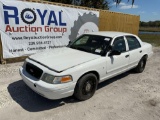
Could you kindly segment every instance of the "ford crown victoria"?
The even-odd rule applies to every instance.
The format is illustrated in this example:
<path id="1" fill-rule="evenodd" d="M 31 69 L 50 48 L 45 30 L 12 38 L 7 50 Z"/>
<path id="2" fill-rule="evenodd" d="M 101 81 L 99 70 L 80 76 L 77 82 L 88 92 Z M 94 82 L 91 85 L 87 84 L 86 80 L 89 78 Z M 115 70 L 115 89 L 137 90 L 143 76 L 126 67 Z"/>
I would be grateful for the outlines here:
<path id="1" fill-rule="evenodd" d="M 139 73 L 143 72 L 147 61 L 151 56 L 153 54 L 152 47 L 149 43 L 142 42 L 138 36 L 131 34 L 127 33 L 115 32 L 91 32 L 93 33 L 88 33 L 81 36 L 75 40 L 69 43 L 68 47 L 58 48 L 48 51 L 46 51 L 29 56 L 24 63 L 24 64 L 20 69 L 20 74 L 23 80 L 31 89 L 39 94 L 44 97 L 50 99 L 58 99 L 74 95 L 74 96 L 80 100 L 87 100 L 93 96 L 97 88 L 98 83 L 102 82 L 113 77 L 132 69 L 136 72 Z"/>

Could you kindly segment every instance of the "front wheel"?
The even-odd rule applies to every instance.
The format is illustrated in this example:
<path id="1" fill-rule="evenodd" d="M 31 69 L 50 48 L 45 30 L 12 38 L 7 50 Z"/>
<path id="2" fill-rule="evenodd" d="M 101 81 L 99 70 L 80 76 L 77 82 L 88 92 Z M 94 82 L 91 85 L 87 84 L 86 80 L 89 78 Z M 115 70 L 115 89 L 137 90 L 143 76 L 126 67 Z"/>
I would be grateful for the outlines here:
<path id="1" fill-rule="evenodd" d="M 95 75 L 91 73 L 84 75 L 77 83 L 74 93 L 74 95 L 77 99 L 82 100 L 86 100 L 92 97 L 94 94 L 97 88 L 98 81 L 96 75 Z"/>
<path id="2" fill-rule="evenodd" d="M 139 62 L 137 66 L 134 70 L 136 71 L 134 72 L 141 73 L 144 71 L 147 59 L 146 57 L 143 57 Z"/>

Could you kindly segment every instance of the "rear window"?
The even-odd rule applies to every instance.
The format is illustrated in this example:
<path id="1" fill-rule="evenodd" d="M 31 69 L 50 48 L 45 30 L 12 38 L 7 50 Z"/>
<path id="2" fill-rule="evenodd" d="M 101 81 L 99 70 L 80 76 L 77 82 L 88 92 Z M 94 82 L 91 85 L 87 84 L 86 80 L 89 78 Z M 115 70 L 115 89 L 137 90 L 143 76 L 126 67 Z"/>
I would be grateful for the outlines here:
<path id="1" fill-rule="evenodd" d="M 141 47 L 140 43 L 139 42 L 136 37 L 132 36 L 126 36 L 127 41 L 129 46 L 129 50 L 133 50 Z"/>

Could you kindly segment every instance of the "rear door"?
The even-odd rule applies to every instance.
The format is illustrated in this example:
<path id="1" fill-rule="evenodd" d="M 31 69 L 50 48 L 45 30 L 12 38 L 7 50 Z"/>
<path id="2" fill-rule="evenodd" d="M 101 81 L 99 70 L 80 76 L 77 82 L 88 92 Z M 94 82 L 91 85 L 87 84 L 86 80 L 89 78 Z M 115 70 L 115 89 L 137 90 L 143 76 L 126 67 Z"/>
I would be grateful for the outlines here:
<path id="1" fill-rule="evenodd" d="M 143 53 L 141 45 L 137 38 L 134 36 L 125 36 L 126 39 L 128 44 L 130 58 L 129 61 L 129 68 L 132 68 L 138 65 L 138 63 L 140 60 L 142 56 L 142 51 Z"/>
<path id="2" fill-rule="evenodd" d="M 106 57 L 108 58 L 110 59 L 107 59 L 107 78 L 114 76 L 118 74 L 122 73 L 128 69 L 129 57 L 129 53 L 127 49 L 126 43 L 126 39 L 125 41 L 124 36 L 120 36 L 122 37 L 118 37 L 114 39 L 113 44 L 113 49 L 116 50 L 120 51 L 121 53 L 121 55 L 117 55 Z"/>

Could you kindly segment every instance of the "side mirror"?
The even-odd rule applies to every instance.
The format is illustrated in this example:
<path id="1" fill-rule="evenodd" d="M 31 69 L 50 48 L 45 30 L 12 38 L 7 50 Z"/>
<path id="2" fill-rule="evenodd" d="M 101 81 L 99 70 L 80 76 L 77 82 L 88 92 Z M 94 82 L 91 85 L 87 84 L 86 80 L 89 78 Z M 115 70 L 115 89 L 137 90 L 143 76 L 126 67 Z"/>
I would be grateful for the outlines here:
<path id="1" fill-rule="evenodd" d="M 113 46 L 109 45 L 108 49 L 111 50 L 113 49 Z"/>
<path id="2" fill-rule="evenodd" d="M 112 50 L 109 54 L 109 56 L 120 55 L 122 53 L 120 51 L 116 50 Z"/>
<path id="3" fill-rule="evenodd" d="M 101 56 L 106 56 L 108 52 L 108 51 L 112 51 L 113 47 L 114 46 L 109 45 L 107 49 L 106 50 L 102 52 Z"/>

